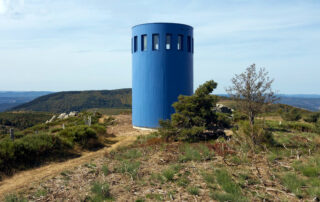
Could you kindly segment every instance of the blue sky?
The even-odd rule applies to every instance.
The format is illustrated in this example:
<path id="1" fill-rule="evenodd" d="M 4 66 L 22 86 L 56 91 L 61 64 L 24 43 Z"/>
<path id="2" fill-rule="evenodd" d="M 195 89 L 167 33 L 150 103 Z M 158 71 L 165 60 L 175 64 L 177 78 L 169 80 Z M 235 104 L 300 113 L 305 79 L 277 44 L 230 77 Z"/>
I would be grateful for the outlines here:
<path id="1" fill-rule="evenodd" d="M 281 93 L 302 93 L 306 94 L 315 93 L 320 94 L 320 0 L 223 0 L 219 1 L 207 0 L 164 0 L 160 1 L 146 0 L 141 1 L 124 0 L 120 1 L 98 0 L 0 0 L 0 90 L 44 90 L 57 91 L 124 88 L 131 87 L 131 58 L 130 47 L 131 27 L 137 24 L 151 22 L 173 22 L 189 24 L 194 27 L 195 46 L 194 61 L 194 84 L 195 88 L 206 80 L 213 79 L 218 82 L 217 93 L 224 93 L 224 88 L 230 85 L 230 80 L 234 74 L 244 71 L 246 67 L 255 62 L 258 67 L 265 67 L 269 72 L 271 77 L 275 78 L 274 89 Z"/>

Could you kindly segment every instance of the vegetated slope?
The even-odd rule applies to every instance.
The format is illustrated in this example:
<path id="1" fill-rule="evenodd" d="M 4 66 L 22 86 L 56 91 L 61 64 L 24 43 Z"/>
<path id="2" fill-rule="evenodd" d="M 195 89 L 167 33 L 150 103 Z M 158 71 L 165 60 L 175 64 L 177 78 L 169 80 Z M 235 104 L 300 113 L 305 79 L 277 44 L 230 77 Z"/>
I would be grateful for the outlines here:
<path id="1" fill-rule="evenodd" d="M 44 112 L 30 112 L 24 111 L 26 112 L 4 112 L 0 113 L 0 136 L 4 134 L 8 134 L 10 128 L 14 128 L 17 132 L 17 130 L 22 130 L 40 123 L 43 123 L 51 118 L 53 114 L 52 113 Z"/>
<path id="2" fill-rule="evenodd" d="M 117 90 L 110 90 L 88 91 L 77 91 L 61 92 L 55 93 L 40 97 L 28 103 L 23 104 L 12 109 L 14 110 L 35 111 L 43 111 L 61 113 L 59 112 L 80 111 L 92 108 L 131 108 L 131 89 L 119 89 Z"/>

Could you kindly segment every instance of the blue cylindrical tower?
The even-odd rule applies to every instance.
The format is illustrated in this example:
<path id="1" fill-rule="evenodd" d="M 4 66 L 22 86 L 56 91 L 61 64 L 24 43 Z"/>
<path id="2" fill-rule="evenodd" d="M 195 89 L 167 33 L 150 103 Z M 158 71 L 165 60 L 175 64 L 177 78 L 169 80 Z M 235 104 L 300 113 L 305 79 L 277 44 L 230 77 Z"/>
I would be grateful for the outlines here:
<path id="1" fill-rule="evenodd" d="M 170 119 L 171 114 L 175 112 L 172 103 L 176 102 L 179 95 L 193 95 L 193 28 L 187 25 L 172 23 L 148 23 L 135 26 L 132 29 L 132 72 L 133 76 L 132 81 L 132 122 L 134 127 L 155 128 L 159 126 L 159 120 L 163 120 Z"/>

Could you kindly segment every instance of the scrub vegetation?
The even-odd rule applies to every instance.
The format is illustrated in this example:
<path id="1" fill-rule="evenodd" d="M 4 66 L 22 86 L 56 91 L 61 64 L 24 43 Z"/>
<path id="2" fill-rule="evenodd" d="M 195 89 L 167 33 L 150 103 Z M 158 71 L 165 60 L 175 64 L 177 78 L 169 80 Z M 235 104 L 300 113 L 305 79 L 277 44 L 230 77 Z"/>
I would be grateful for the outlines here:
<path id="1" fill-rule="evenodd" d="M 106 142 L 106 137 L 111 136 L 106 133 L 106 127 L 111 124 L 113 119 L 104 119 L 104 121 L 99 123 L 99 118 L 101 118 L 101 114 L 97 113 L 93 114 L 94 113 L 82 112 L 78 116 L 52 122 L 47 124 L 43 123 L 35 125 L 29 128 L 16 132 L 14 140 L 11 139 L 9 135 L 2 135 L 0 142 L 0 172 L 3 175 L 10 175 L 19 170 L 22 170 L 40 165 L 47 162 L 66 159 L 79 156 L 81 151 L 86 150 L 95 150 L 104 146 Z M 84 117 L 92 116 L 92 122 L 91 126 L 85 125 Z M 32 115 L 36 116 L 39 113 L 35 113 Z"/>

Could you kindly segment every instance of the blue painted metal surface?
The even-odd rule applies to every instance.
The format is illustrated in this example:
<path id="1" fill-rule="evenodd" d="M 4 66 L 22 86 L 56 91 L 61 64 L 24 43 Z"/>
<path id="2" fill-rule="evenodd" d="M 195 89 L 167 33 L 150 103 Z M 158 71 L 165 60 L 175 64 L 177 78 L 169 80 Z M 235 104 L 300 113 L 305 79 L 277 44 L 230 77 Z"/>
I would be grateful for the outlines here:
<path id="1" fill-rule="evenodd" d="M 163 120 L 170 119 L 171 114 L 175 112 L 172 105 L 177 99 L 179 95 L 193 95 L 193 28 L 187 25 L 171 23 L 149 23 L 135 26 L 132 29 L 132 75 L 132 120 L 133 126 L 139 127 L 154 128 L 159 127 L 159 120 Z M 159 43 L 158 50 L 152 50 L 158 46 L 153 46 L 153 39 L 155 34 L 159 34 Z M 178 50 L 178 35 L 183 35 L 182 50 Z M 142 37 L 144 34 L 147 38 L 146 50 L 142 50 L 143 46 Z M 167 45 L 167 36 L 171 35 L 170 50 L 166 49 Z"/>

